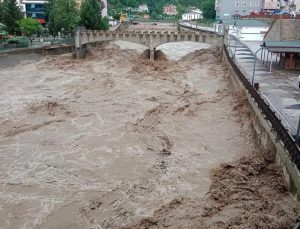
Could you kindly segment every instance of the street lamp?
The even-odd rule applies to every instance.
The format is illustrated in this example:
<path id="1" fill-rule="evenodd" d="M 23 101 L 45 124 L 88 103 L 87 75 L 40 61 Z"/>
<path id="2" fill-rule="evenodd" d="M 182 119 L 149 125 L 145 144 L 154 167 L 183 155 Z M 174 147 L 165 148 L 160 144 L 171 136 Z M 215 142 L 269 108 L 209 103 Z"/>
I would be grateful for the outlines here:
<path id="1" fill-rule="evenodd" d="M 298 126 L 295 138 L 295 142 L 297 143 L 298 146 L 300 134 L 300 115 L 299 117 Z"/>
<path id="2" fill-rule="evenodd" d="M 261 47 L 255 52 L 254 57 L 253 71 L 251 85 L 252 83 L 252 87 L 254 84 L 255 71 L 257 56 L 256 58 L 257 53 L 263 49 L 263 48 L 262 44 Z"/>
<path id="3" fill-rule="evenodd" d="M 236 53 L 236 47 L 237 49 L 236 45 L 237 46 L 238 32 L 238 27 L 235 28 L 237 29 L 231 29 L 232 30 L 234 31 L 232 32 L 236 34 L 234 48 L 234 52 L 233 59 L 235 59 Z M 229 32 L 229 37 L 232 36 L 234 35 L 230 35 L 232 34 L 231 32 L 231 34 Z M 230 28 L 229 30 L 230 31 Z"/>

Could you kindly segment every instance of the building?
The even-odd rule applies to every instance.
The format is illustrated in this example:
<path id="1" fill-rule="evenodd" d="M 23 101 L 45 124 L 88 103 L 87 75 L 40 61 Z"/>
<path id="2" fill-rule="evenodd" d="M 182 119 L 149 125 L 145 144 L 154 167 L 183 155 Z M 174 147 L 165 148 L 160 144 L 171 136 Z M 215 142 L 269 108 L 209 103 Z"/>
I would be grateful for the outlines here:
<path id="1" fill-rule="evenodd" d="M 282 68 L 292 70 L 296 69 L 300 69 L 300 19 L 294 19 L 290 20 L 286 19 L 276 19 L 272 24 L 269 30 L 264 38 L 263 45 L 263 54 L 264 58 L 263 61 L 267 59 L 271 60 L 273 55 L 279 56 L 279 63 Z M 271 68 L 272 63 L 271 61 L 270 68 Z M 271 56 L 271 58 L 267 57 Z"/>
<path id="2" fill-rule="evenodd" d="M 264 0 L 264 4 L 263 5 L 264 11 L 279 9 L 280 9 L 280 4 L 281 6 L 280 0 Z"/>
<path id="3" fill-rule="evenodd" d="M 215 33 L 216 32 L 220 34 L 224 34 L 224 28 L 226 28 L 227 29 L 229 34 L 235 37 L 238 37 L 239 40 L 246 41 L 263 41 L 265 35 L 269 29 L 271 27 L 266 23 L 261 21 L 255 20 L 237 20 L 232 19 L 228 20 L 224 20 L 220 23 L 214 24 Z"/>
<path id="4" fill-rule="evenodd" d="M 263 1 L 265 0 L 240 0 L 242 1 L 236 0 L 216 0 L 215 2 L 216 18 L 219 19 L 230 19 L 236 17 L 249 15 L 252 13 L 259 13 L 263 8 Z"/>
<path id="5" fill-rule="evenodd" d="M 300 0 L 294 0 L 294 2 L 293 2 L 295 5 L 295 11 L 298 11 L 299 13 L 300 9 Z"/>
<path id="6" fill-rule="evenodd" d="M 150 19 L 150 15 L 147 13 L 146 12 L 143 16 L 143 19 L 148 20 Z"/>
<path id="7" fill-rule="evenodd" d="M 45 1 L 37 0 L 23 0 L 22 3 L 24 4 L 25 12 L 26 17 L 30 17 L 38 20 L 41 24 L 45 24 L 46 22 L 46 16 Z"/>
<path id="8" fill-rule="evenodd" d="M 149 12 L 149 10 L 147 4 L 141 4 L 140 6 L 139 4 L 137 11 L 140 12 Z"/>
<path id="9" fill-rule="evenodd" d="M 171 16 L 173 15 L 177 15 L 177 10 L 175 5 L 165 5 L 163 8 L 163 14 Z"/>
<path id="10" fill-rule="evenodd" d="M 189 11 L 191 12 L 185 13 L 182 15 L 182 20 L 187 21 L 201 19 L 203 18 L 202 13 L 203 12 L 198 9 L 194 10 Z"/>
<path id="11" fill-rule="evenodd" d="M 276 10 L 281 11 L 286 11 L 290 10 L 290 6 L 293 5 L 294 1 L 290 0 L 264 0 L 263 5 L 263 9 L 265 12 L 276 11 Z"/>
<path id="12" fill-rule="evenodd" d="M 102 17 L 108 16 L 108 15 L 107 0 L 101 0 L 101 6 L 103 7 L 101 13 Z"/>

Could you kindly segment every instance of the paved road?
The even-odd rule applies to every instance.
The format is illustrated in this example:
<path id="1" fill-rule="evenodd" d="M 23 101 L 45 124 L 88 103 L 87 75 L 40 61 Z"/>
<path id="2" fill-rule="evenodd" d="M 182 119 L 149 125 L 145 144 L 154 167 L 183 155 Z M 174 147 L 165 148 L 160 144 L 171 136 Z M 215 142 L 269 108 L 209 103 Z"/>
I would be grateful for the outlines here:
<path id="1" fill-rule="evenodd" d="M 263 65 L 260 59 L 260 53 L 258 53 L 258 59 L 256 66 L 255 82 L 259 83 L 262 96 L 266 99 L 283 121 L 284 125 L 289 129 L 292 134 L 296 133 L 300 112 L 300 90 L 298 87 L 298 74 L 284 71 L 279 68 L 279 64 L 275 62 L 275 58 L 273 58 L 273 68 L 271 73 L 268 65 Z M 254 52 L 259 49 L 260 42 L 243 42 L 237 41 L 236 56 L 236 62 L 240 67 L 250 81 L 252 80 Z M 235 42 L 231 40 L 230 50 L 233 55 L 234 49 Z"/>

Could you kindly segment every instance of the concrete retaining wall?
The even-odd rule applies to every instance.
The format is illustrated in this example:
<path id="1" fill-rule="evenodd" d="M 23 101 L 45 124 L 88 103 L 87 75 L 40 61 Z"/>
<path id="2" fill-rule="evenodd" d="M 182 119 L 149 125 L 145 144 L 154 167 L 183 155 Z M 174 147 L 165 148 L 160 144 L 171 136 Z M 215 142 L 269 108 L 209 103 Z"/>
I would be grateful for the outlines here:
<path id="1" fill-rule="evenodd" d="M 16 65 L 23 61 L 28 60 L 39 60 L 42 56 L 53 55 L 57 55 L 75 52 L 75 50 L 74 45 L 67 45 L 65 46 L 53 46 L 49 47 L 33 48 L 28 48 L 18 49 L 7 52 L 0 53 L 0 69 L 2 68 L 11 67 Z"/>
<path id="2" fill-rule="evenodd" d="M 229 70 L 231 83 L 232 87 L 236 90 L 243 90 L 245 93 L 248 99 L 250 107 L 249 118 L 251 121 L 251 127 L 254 133 L 254 137 L 255 143 L 265 149 L 269 150 L 275 154 L 277 163 L 281 165 L 287 184 L 288 189 L 297 200 L 300 200 L 300 174 L 294 163 L 290 159 L 288 156 L 288 153 L 281 142 L 277 140 L 276 134 L 269 123 L 264 117 L 262 113 L 259 109 L 256 103 L 248 92 L 244 87 L 228 61 L 224 52 L 223 55 L 223 62 L 227 65 Z"/>

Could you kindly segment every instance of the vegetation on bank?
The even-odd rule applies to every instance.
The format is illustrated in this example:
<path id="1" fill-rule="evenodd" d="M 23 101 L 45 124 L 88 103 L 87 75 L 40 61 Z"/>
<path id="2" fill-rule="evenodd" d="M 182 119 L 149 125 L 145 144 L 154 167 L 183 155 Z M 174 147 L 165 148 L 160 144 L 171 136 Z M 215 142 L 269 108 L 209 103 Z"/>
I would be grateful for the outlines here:
<path id="1" fill-rule="evenodd" d="M 76 0 L 48 0 L 46 6 L 47 22 L 47 27 L 42 26 L 38 20 L 30 18 L 24 18 L 24 14 L 17 5 L 16 0 L 4 0 L 2 3 L 0 0 L 0 33 L 6 31 L 11 35 L 21 35 L 30 37 L 35 34 L 38 35 L 46 32 L 55 36 L 59 34 L 70 35 L 77 26 L 84 26 L 89 29 L 96 29 L 107 30 L 109 27 L 108 18 L 101 18 L 101 6 L 99 1 L 95 0 L 84 0 L 79 11 L 75 1 Z"/>
<path id="2" fill-rule="evenodd" d="M 28 47 L 29 43 L 29 39 L 26 37 L 11 37 L 13 38 L 9 38 L 7 41 L 7 43 L 15 45 L 17 47 Z"/>
<path id="3" fill-rule="evenodd" d="M 44 30 L 44 27 L 40 24 L 38 20 L 30 18 L 24 18 L 16 22 L 19 28 L 22 32 L 24 36 L 32 36 L 33 34 L 37 34 Z"/>

